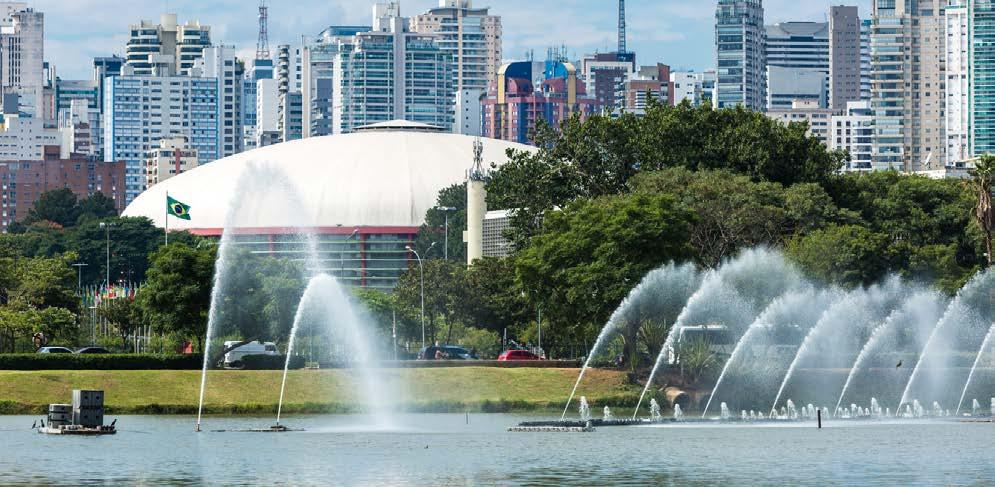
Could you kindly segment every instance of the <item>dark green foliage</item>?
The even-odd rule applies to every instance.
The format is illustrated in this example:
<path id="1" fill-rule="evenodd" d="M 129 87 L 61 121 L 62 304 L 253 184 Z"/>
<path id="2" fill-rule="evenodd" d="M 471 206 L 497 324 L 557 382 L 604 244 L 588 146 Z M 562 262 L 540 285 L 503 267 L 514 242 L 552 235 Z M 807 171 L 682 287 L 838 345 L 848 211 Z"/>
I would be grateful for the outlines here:
<path id="1" fill-rule="evenodd" d="M 248 355 L 241 358 L 242 368 L 249 370 L 283 370 L 287 362 L 286 355 Z M 304 368 L 305 364 L 305 358 L 301 356 L 296 355 L 291 358 L 288 369 L 295 370 Z"/>
<path id="2" fill-rule="evenodd" d="M 530 246 L 519 253 L 516 261 L 518 276 L 530 304 L 544 310 L 549 328 L 548 343 L 555 344 L 572 339 L 583 344 L 585 338 L 592 341 L 611 313 L 634 286 L 651 270 L 668 261 L 682 261 L 692 257 L 692 247 L 688 244 L 692 215 L 680 207 L 673 197 L 665 195 L 632 194 L 577 202 L 559 212 L 551 213 L 546 219 L 542 233 L 533 238 Z"/>
<path id="3" fill-rule="evenodd" d="M 23 371 L 36 370 L 197 370 L 202 368 L 203 362 L 203 355 L 137 355 L 115 354 L 102 355 L 96 354 L 36 354 L 0 354 L 0 370 L 19 370 Z"/>
<path id="4" fill-rule="evenodd" d="M 138 305 L 149 324 L 158 331 L 164 333 L 177 333 L 194 338 L 198 345 L 198 349 L 202 350 L 211 295 L 215 256 L 215 248 L 195 249 L 181 243 L 172 244 L 152 253 L 151 261 L 152 265 L 146 282 L 136 298 Z"/>
<path id="5" fill-rule="evenodd" d="M 70 189 L 64 188 L 43 193 L 32 207 L 23 223 L 27 225 L 38 222 L 46 221 L 54 223 L 65 228 L 75 225 L 81 213 L 77 197 Z"/>
<path id="6" fill-rule="evenodd" d="M 888 247 L 888 236 L 860 226 L 848 225 L 836 226 L 810 233 L 791 242 L 787 250 L 792 258 L 814 277 L 828 283 L 838 283 L 853 287 L 863 285 L 869 285 L 882 279 L 890 267 L 891 258 Z"/>
<path id="7" fill-rule="evenodd" d="M 565 122 L 558 132 L 540 124 L 535 136 L 538 153 L 518 152 L 511 154 L 511 160 L 495 172 L 488 186 L 490 204 L 498 208 L 513 209 L 511 238 L 518 249 L 525 248 L 529 238 L 540 231 L 543 217 L 552 209 L 566 206 L 573 200 L 625 193 L 631 189 L 630 180 L 639 173 L 677 167 L 693 170 L 728 169 L 758 182 L 774 182 L 789 186 L 800 182 L 825 183 L 833 180 L 845 157 L 844 153 L 829 153 L 818 139 L 806 135 L 807 126 L 799 124 L 786 126 L 759 113 L 740 109 L 714 110 L 707 106 L 695 108 L 686 103 L 675 107 L 652 105 L 642 119 L 629 114 L 620 117 L 596 116 L 582 122 L 576 117 Z"/>
<path id="8" fill-rule="evenodd" d="M 449 259 L 458 262 L 466 262 L 466 246 L 463 240 L 463 232 L 466 228 L 466 213 L 467 201 L 466 184 L 462 183 L 445 188 L 439 192 L 436 207 L 429 209 L 426 213 L 425 222 L 420 229 L 415 243 L 417 249 L 428 249 L 432 242 L 436 243 L 432 250 L 421 256 L 426 259 L 444 258 L 445 254 L 445 243 L 446 213 L 438 208 L 452 208 L 456 210 L 448 212 L 449 230 L 448 240 L 449 250 L 448 255 Z"/>

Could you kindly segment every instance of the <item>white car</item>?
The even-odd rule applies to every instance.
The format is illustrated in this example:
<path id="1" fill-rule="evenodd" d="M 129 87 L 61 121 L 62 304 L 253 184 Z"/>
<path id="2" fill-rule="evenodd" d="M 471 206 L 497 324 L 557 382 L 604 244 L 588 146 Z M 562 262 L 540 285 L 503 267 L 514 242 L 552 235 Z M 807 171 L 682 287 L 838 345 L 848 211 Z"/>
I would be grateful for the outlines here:
<path id="1" fill-rule="evenodd" d="M 240 368 L 242 365 L 242 358 L 249 355 L 268 355 L 275 356 L 279 354 L 276 344 L 272 342 L 267 342 L 253 341 L 245 344 L 231 350 L 225 354 L 223 364 L 225 367 Z M 237 345 L 240 341 L 225 341 L 224 346 L 225 350 Z"/>

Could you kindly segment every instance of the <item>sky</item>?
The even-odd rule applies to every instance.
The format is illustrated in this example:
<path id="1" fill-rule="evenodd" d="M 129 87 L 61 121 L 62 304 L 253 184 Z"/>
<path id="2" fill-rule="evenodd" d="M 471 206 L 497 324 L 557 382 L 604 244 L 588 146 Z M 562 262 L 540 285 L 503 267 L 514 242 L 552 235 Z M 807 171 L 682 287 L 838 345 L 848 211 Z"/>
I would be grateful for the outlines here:
<path id="1" fill-rule="evenodd" d="M 247 58 L 254 56 L 257 34 L 257 1 L 250 0 L 25 0 L 37 10 L 45 13 L 46 31 L 46 59 L 55 64 L 58 75 L 64 79 L 90 79 L 93 56 L 123 55 L 129 27 L 143 19 L 157 19 L 163 11 L 178 13 L 180 22 L 196 20 L 211 26 L 213 42 L 236 46 Z M 617 3 L 613 0 L 474 0 L 474 7 L 491 6 L 491 13 L 502 16 L 504 32 L 504 59 L 509 60 L 523 59 L 531 49 L 537 58 L 544 58 L 547 47 L 565 46 L 571 59 L 578 59 L 586 53 L 614 50 L 616 43 Z M 677 69 L 703 70 L 714 67 L 713 36 L 714 0 L 627 0 L 628 50 L 635 51 L 640 64 L 666 63 Z M 269 34 L 271 48 L 279 44 L 298 44 L 302 35 L 315 35 L 329 25 L 369 25 L 373 0 L 269 0 L 270 10 Z M 862 16 L 870 14 L 870 0 L 765 0 L 766 23 L 793 20 L 825 21 L 830 4 L 858 4 Z M 439 0 L 401 0 L 402 15 L 413 16 L 437 5 Z"/>

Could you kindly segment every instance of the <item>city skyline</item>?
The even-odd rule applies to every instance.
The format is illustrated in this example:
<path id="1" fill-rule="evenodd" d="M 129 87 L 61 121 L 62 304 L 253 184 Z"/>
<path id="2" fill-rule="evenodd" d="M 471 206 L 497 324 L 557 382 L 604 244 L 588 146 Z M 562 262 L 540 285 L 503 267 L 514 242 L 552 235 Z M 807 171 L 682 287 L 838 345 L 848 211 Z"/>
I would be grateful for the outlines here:
<path id="1" fill-rule="evenodd" d="M 55 65 L 58 75 L 64 79 L 88 79 L 91 75 L 91 57 L 115 54 L 123 55 L 129 26 L 143 19 L 156 19 L 166 10 L 177 13 L 182 21 L 197 20 L 212 26 L 214 41 L 235 46 L 240 56 L 251 58 L 254 53 L 257 30 L 255 2 L 240 0 L 221 0 L 210 2 L 187 0 L 128 2 L 117 0 L 77 0 L 69 4 L 55 0 L 35 0 L 29 6 L 46 13 L 46 59 Z M 586 53 L 614 50 L 616 41 L 616 3 L 593 0 L 564 0 L 571 8 L 557 10 L 557 16 L 535 16 L 533 4 L 522 0 L 486 1 L 476 0 L 475 5 L 491 7 L 493 13 L 504 18 L 504 60 L 523 60 L 528 50 L 534 50 L 536 58 L 543 58 L 547 47 L 565 45 L 571 58 L 578 59 Z M 639 61 L 664 61 L 677 69 L 714 69 L 714 2 L 703 2 L 692 5 L 676 0 L 630 0 L 627 4 L 629 50 L 636 52 Z M 313 35 L 329 25 L 368 23 L 371 5 L 369 0 L 300 0 L 292 10 L 270 1 L 270 44 L 300 44 L 300 35 Z M 832 1 L 794 2 L 787 0 L 766 0 L 765 5 L 765 24 L 793 20 L 825 21 Z M 437 5 L 437 0 L 401 0 L 402 15 L 413 16 Z M 862 18 L 870 15 L 870 0 L 848 2 L 858 5 Z"/>

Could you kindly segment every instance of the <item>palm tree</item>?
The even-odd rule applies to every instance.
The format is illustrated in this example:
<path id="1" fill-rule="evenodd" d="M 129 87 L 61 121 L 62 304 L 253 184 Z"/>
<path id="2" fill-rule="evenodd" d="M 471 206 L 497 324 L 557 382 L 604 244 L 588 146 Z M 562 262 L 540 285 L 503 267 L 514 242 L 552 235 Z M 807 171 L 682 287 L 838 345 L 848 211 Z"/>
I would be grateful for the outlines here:
<path id="1" fill-rule="evenodd" d="M 980 157 L 975 164 L 975 168 L 969 171 L 972 179 L 970 184 L 978 197 L 978 202 L 974 211 L 974 216 L 984 234 L 987 253 L 987 264 L 990 268 L 993 263 L 993 227 L 995 227 L 995 214 L 992 202 L 993 178 L 995 178 L 995 156 L 987 154 Z"/>

